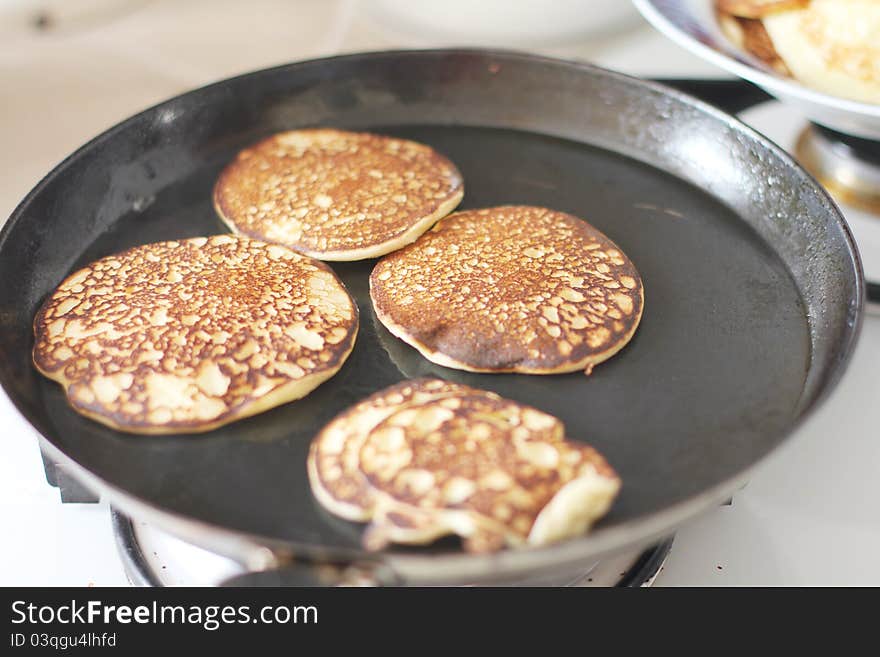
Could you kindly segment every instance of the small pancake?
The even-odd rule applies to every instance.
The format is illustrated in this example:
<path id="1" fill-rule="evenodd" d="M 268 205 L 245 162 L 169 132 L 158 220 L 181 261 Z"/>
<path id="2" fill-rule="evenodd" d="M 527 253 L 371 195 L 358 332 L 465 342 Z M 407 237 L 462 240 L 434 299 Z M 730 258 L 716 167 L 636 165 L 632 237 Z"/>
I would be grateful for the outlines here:
<path id="1" fill-rule="evenodd" d="M 763 18 L 763 24 L 776 51 L 792 73 L 793 77 L 805 85 L 829 94 L 862 102 L 880 104 L 880 3 L 876 0 L 812 0 L 804 8 L 775 13 Z"/>
<path id="2" fill-rule="evenodd" d="M 762 18 L 773 13 L 793 9 L 801 8 L 807 5 L 811 0 L 716 0 L 715 4 L 718 11 L 738 17 L 745 18 Z"/>
<path id="3" fill-rule="evenodd" d="M 542 545 L 580 534 L 606 512 L 620 488 L 619 478 L 594 449 L 564 440 L 564 426 L 554 417 L 488 392 L 436 380 L 424 379 L 397 385 L 374 396 L 333 420 L 316 438 L 309 456 L 309 476 L 318 500 L 331 511 L 352 520 L 370 521 L 363 541 L 368 549 L 380 549 L 390 543 L 423 544 L 450 533 L 462 536 L 467 552 L 489 552 L 505 546 Z"/>
<path id="4" fill-rule="evenodd" d="M 74 410 L 112 428 L 132 433 L 157 434 L 203 432 L 302 397 L 338 371 L 353 348 L 358 326 L 357 307 L 335 274 L 325 265 L 283 247 L 228 235 L 148 244 L 97 261 L 69 276 L 50 296 L 34 319 L 33 363 L 43 374 L 61 383 Z"/>
<path id="5" fill-rule="evenodd" d="M 429 147 L 412 141 L 384 136 L 330 129 L 312 129 L 285 132 L 274 135 L 243 151 L 224 169 L 214 188 L 215 208 L 222 219 L 234 232 L 287 246 L 297 251 L 322 260 L 347 261 L 378 257 L 410 243 L 458 205 L 463 196 L 462 176 L 450 161 Z"/>
<path id="6" fill-rule="evenodd" d="M 469 371 L 550 374 L 586 370 L 612 356 L 630 340 L 638 325 L 643 309 L 643 288 L 638 272 L 619 247 L 588 223 L 570 215 L 540 207 L 508 206 L 454 213 L 437 223 L 434 228 L 413 244 L 380 260 L 370 276 L 370 292 L 377 318 L 394 335 L 414 347 L 435 364 Z"/>

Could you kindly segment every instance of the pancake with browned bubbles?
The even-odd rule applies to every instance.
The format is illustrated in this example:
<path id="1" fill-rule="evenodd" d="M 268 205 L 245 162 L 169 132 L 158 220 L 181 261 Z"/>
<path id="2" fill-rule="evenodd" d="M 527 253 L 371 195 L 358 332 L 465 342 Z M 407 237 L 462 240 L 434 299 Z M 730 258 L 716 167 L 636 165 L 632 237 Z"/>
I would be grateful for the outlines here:
<path id="1" fill-rule="evenodd" d="M 374 426 L 389 416 L 405 408 L 440 398 L 463 394 L 469 389 L 465 386 L 440 380 L 420 379 L 401 383 L 374 394 L 339 415 L 325 427 L 312 443 L 308 463 L 309 476 L 314 494 L 325 508 L 337 515 L 349 520 L 365 522 L 370 519 L 372 512 L 372 493 L 359 467 L 359 456 L 360 448 Z"/>
<path id="2" fill-rule="evenodd" d="M 350 261 L 378 257 L 409 244 L 457 206 L 463 196 L 463 179 L 455 166 L 446 158 L 424 144 L 386 136 L 330 129 L 308 129 L 278 133 L 242 151 L 221 173 L 214 190 L 214 203 L 219 216 L 234 232 L 267 241 L 282 244 L 307 255 L 326 261 Z"/>
<path id="3" fill-rule="evenodd" d="M 331 512 L 350 520 L 369 521 L 363 540 L 367 549 L 378 550 L 392 543 L 423 545 L 448 534 L 461 536 L 466 552 L 491 552 L 507 546 L 545 545 L 585 533 L 609 508 L 620 488 L 620 480 L 604 459 L 591 447 L 565 440 L 563 424 L 554 417 L 486 391 L 434 379 L 421 379 L 390 386 L 333 419 L 314 440 L 307 463 L 311 486 L 319 502 Z"/>
<path id="4" fill-rule="evenodd" d="M 644 300 L 642 282 L 635 267 L 619 247 L 587 222 L 562 212 L 532 206 L 506 206 L 455 213 L 443 219 L 415 243 L 380 260 L 370 276 L 370 292 L 377 317 L 390 332 L 439 365 L 475 372 L 516 372 L 534 374 L 552 374 L 591 369 L 623 348 L 634 334 L 641 318 Z"/>
<path id="5" fill-rule="evenodd" d="M 353 348 L 358 328 L 358 308 L 340 281 L 326 265 L 281 246 L 229 235 L 147 244 L 97 261 L 69 276 L 49 297 L 34 319 L 33 363 L 46 376 L 59 382 L 65 389 L 69 403 L 77 412 L 118 430 L 143 434 L 200 433 L 303 397 L 339 370 Z"/>

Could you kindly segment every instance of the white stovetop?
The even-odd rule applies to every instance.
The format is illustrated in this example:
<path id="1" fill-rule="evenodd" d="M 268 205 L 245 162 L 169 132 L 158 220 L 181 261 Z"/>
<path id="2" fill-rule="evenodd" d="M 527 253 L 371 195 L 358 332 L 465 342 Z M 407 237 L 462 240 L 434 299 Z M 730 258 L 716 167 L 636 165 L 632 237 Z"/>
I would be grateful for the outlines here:
<path id="1" fill-rule="evenodd" d="M 0 82 L 4 91 L 0 111 L 0 164 L 0 216 L 4 219 L 42 175 L 81 143 L 134 112 L 184 90 L 241 72 L 298 59 L 351 51 L 438 44 L 386 29 L 370 17 L 361 0 L 297 0 L 255 2 L 142 0 L 137 8 L 100 23 L 74 23 L 71 29 L 45 34 L 9 30 L 0 41 Z M 657 585 L 714 585 L 880 584 L 880 571 L 872 562 L 880 552 L 880 522 L 876 502 L 880 497 L 880 402 L 880 318 L 868 318 L 853 363 L 829 403 L 790 441 L 761 465 L 748 485 L 734 497 L 733 504 L 710 511 L 682 529 Z M 35 439 L 2 403 L 0 421 L 4 433 L 0 463 L 0 513 L 7 527 L 0 551 L 0 585 L 123 585 L 127 583 L 114 545 L 107 505 L 61 505 L 56 489 L 47 486 Z M 624 29 L 571 46 L 539 49 L 548 54 L 577 57 L 637 75 L 719 76 L 723 73 L 672 45 L 636 18 Z M 853 222 L 870 270 L 880 270 L 880 244 L 870 220 L 858 219 Z M 788 139 L 792 120 L 758 109 L 746 117 L 781 141 Z"/>

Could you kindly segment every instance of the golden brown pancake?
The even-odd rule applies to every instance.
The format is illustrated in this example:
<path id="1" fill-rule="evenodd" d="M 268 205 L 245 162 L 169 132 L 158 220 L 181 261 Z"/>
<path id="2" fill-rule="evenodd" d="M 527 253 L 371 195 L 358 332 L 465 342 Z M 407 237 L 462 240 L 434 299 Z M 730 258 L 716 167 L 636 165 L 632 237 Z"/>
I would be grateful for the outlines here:
<path id="1" fill-rule="evenodd" d="M 223 171 L 214 189 L 215 207 L 223 221 L 236 233 L 283 245 L 321 260 L 346 261 L 378 257 L 410 243 L 458 205 L 463 195 L 463 178 L 450 161 L 426 145 L 407 140 L 372 134 L 329 129 L 312 129 L 285 132 L 274 135 L 243 151 Z"/>
<path id="2" fill-rule="evenodd" d="M 570 215 L 543 208 L 527 206 L 507 206 L 454 213 L 437 223 L 434 228 L 413 244 L 380 260 L 370 276 L 370 291 L 376 315 L 390 332 L 420 351 L 428 360 L 444 366 L 471 371 L 549 374 L 585 370 L 611 357 L 630 340 L 638 325 L 643 309 L 643 288 L 638 272 L 620 248 L 588 223 Z"/>
<path id="3" fill-rule="evenodd" d="M 504 546 L 542 545 L 580 534 L 606 512 L 619 489 L 619 478 L 593 448 L 565 441 L 563 424 L 551 416 L 484 391 L 424 378 L 389 388 L 337 417 L 317 437 L 310 452 L 309 475 L 317 497 L 331 511 L 349 519 L 371 521 L 364 538 L 366 547 L 377 550 L 390 543 L 423 544 L 450 533 L 463 537 L 465 550 L 476 552 L 494 551 Z"/>
<path id="4" fill-rule="evenodd" d="M 357 307 L 339 280 L 327 266 L 284 247 L 227 235 L 144 245 L 101 259 L 71 275 L 52 293 L 35 318 L 34 364 L 42 373 L 64 385 L 69 402 L 77 412 L 116 429 L 133 433 L 162 434 L 206 431 L 302 397 L 338 371 L 353 348 L 358 325 Z"/>

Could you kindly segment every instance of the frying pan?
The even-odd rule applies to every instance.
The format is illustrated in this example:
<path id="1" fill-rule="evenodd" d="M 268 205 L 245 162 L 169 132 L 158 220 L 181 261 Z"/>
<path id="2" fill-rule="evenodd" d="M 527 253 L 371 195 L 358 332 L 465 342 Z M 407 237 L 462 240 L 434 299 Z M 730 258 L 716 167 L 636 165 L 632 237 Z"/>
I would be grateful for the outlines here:
<path id="1" fill-rule="evenodd" d="M 494 581 L 591 564 L 604 553 L 667 535 L 682 521 L 730 496 L 755 464 L 781 443 L 834 387 L 852 351 L 861 321 L 864 290 L 859 256 L 845 223 L 826 193 L 780 149 L 731 117 L 678 91 L 586 65 L 509 52 L 466 50 L 365 53 L 294 64 L 237 77 L 173 98 L 118 125 L 78 150 L 47 176 L 17 208 L 0 234 L 0 381 L 18 412 L 40 434 L 43 449 L 125 512 L 203 546 L 240 559 L 255 570 L 302 563 L 312 573 L 331 572 L 315 564 L 333 564 L 381 583 Z M 316 124 L 363 129 L 420 140 L 455 161 L 466 179 L 465 208 L 517 203 L 543 205 L 586 218 L 620 245 L 640 270 L 646 293 L 645 315 L 631 344 L 590 376 L 474 375 L 435 366 L 392 336 L 374 319 L 366 285 L 373 261 L 332 264 L 360 305 L 361 328 L 355 350 L 339 374 L 304 399 L 200 436 L 147 437 L 123 434 L 81 417 L 68 407 L 61 388 L 38 374 L 31 365 L 32 319 L 42 300 L 70 271 L 100 257 L 146 242 L 224 232 L 211 207 L 211 187 L 222 167 L 243 147 L 275 131 Z M 374 391 L 408 377 L 437 376 L 497 392 L 561 417 L 570 437 L 594 444 L 620 473 L 624 488 L 611 511 L 588 536 L 552 546 L 467 556 L 451 538 L 428 547 L 366 553 L 360 547 L 361 527 L 326 514 L 310 494 L 304 462 L 312 435 L 335 414 Z"/>

